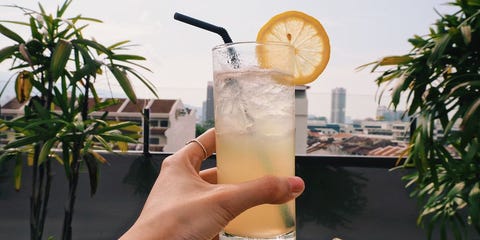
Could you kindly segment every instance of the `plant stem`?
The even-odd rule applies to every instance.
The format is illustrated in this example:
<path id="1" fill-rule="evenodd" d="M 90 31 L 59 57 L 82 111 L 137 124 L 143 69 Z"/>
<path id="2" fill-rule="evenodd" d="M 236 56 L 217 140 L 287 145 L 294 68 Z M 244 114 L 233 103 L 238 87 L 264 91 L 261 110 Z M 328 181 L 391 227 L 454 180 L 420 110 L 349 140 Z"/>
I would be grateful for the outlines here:
<path id="1" fill-rule="evenodd" d="M 291 227 L 295 226 L 295 220 L 291 213 L 291 210 L 287 204 L 287 203 L 279 205 L 278 205 L 281 217 L 286 228 L 287 227 Z M 257 148 L 257 151 L 260 157 L 261 161 L 260 161 L 262 164 L 265 171 L 271 174 L 273 174 L 273 166 L 270 158 L 268 155 L 268 153 Z"/>
<path id="2" fill-rule="evenodd" d="M 30 199 L 30 234 L 31 240 L 40 240 L 42 236 L 39 236 L 39 228 L 38 230 L 39 225 L 38 221 L 39 221 L 37 213 L 38 213 L 38 205 L 40 204 L 39 191 L 38 187 L 37 187 L 38 165 L 38 161 L 40 148 L 38 143 L 34 147 L 33 165 L 32 172 L 32 191 Z"/>
<path id="3" fill-rule="evenodd" d="M 62 240 L 72 240 L 72 222 L 76 197 L 76 192 L 78 184 L 79 172 L 79 164 L 80 146 L 80 142 L 75 142 L 73 149 L 73 157 L 71 165 L 72 174 L 69 180 L 69 193 L 67 197 L 67 202 L 65 207 L 63 227 L 62 236 Z"/>
<path id="4" fill-rule="evenodd" d="M 43 234 L 44 226 L 46 218 L 47 208 L 49 200 L 51 185 L 52 178 L 51 171 L 51 163 L 49 159 L 48 159 L 45 164 L 46 166 L 46 170 L 45 174 L 46 178 L 46 184 L 44 190 L 44 195 L 43 204 L 41 212 L 39 227 L 40 231 L 40 236 L 44 235 Z"/>
<path id="5" fill-rule="evenodd" d="M 64 215 L 64 219 L 62 235 L 62 240 L 70 240 L 72 237 L 72 222 L 76 197 L 76 193 L 78 185 L 79 174 L 80 162 L 80 153 L 83 146 L 82 140 L 75 141 L 72 152 L 73 159 L 71 165 L 72 174 L 69 180 L 69 195 L 68 195 L 66 207 Z M 88 117 L 88 102 L 89 92 L 90 78 L 87 76 L 85 86 L 85 94 L 81 112 L 82 120 L 85 121 Z"/>

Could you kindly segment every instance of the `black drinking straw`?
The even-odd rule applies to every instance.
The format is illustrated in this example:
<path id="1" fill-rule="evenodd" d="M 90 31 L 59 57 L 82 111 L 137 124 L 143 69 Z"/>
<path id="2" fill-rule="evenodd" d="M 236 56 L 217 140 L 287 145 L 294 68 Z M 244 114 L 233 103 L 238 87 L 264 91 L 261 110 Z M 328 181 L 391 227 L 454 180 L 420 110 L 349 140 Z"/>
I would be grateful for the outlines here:
<path id="1" fill-rule="evenodd" d="M 202 21 L 176 12 L 174 15 L 174 19 L 208 31 L 215 33 L 221 36 L 225 44 L 226 43 L 231 43 L 233 42 L 228 33 L 223 27 L 221 27 Z M 229 52 L 231 62 L 234 68 L 239 68 L 239 64 L 237 55 L 235 51 L 232 47 L 228 47 L 228 54 Z"/>
<path id="2" fill-rule="evenodd" d="M 216 33 L 221 36 L 225 44 L 226 43 L 232 43 L 232 40 L 229 35 L 227 31 L 222 27 L 217 26 L 197 19 L 181 14 L 177 12 L 174 15 L 174 19 L 203 29 L 212 32 Z"/>

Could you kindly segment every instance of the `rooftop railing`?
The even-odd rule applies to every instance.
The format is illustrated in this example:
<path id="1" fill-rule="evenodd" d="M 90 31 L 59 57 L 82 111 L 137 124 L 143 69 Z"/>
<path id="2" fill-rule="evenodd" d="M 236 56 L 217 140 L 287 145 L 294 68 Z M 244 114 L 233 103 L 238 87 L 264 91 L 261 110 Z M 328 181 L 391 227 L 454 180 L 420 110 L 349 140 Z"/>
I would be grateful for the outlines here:
<path id="1" fill-rule="evenodd" d="M 339 239 L 425 239 L 425 233 L 415 225 L 417 211 L 416 202 L 408 197 L 409 192 L 400 178 L 409 170 L 390 170 L 398 160 L 394 157 L 330 156 L 296 155 L 296 174 L 304 179 L 306 184 L 305 192 L 296 200 L 297 230 L 299 240 Z M 82 174 L 80 181 L 74 226 L 74 239 L 115 239 L 131 225 L 139 213 L 162 162 L 171 153 L 152 153 L 147 161 L 140 152 L 123 154 L 104 154 L 109 163 L 102 165 L 98 190 L 94 197 L 90 197 L 87 172 Z M 0 205 L 2 209 L 0 220 L 0 239 L 7 239 L 14 235 L 16 239 L 28 239 L 29 194 L 30 169 L 25 169 L 23 181 L 25 183 L 20 192 L 15 192 L 13 186 L 13 164 L 8 163 L 0 168 Z M 67 189 L 61 165 L 55 164 L 51 197 L 46 228 L 46 236 L 54 235 L 59 237 L 64 200 Z M 203 169 L 215 166 L 215 155 L 204 161 Z"/>

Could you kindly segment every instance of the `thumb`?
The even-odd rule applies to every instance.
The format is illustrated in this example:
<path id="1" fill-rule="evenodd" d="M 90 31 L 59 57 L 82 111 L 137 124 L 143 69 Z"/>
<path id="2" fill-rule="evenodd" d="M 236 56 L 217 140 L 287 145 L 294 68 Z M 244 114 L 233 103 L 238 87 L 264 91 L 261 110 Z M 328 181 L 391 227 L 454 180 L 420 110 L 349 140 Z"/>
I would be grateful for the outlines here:
<path id="1" fill-rule="evenodd" d="M 297 197 L 303 192 L 305 186 L 303 180 L 299 177 L 286 177 L 267 176 L 247 182 L 235 185 L 231 193 L 234 197 L 224 203 L 227 210 L 235 216 L 252 207 L 262 204 L 277 204 L 284 203 Z"/>

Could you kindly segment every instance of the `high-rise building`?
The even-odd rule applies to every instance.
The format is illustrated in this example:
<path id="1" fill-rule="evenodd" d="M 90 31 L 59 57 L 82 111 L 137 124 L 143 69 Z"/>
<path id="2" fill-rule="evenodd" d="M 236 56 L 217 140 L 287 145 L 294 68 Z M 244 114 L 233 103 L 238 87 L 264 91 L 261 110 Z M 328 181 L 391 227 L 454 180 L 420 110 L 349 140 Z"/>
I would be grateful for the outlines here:
<path id="1" fill-rule="evenodd" d="M 204 118 L 203 116 L 204 122 L 208 122 L 212 123 L 214 120 L 214 105 L 213 82 L 211 81 L 209 81 L 207 87 L 207 97 L 206 101 L 204 105 Z"/>
<path id="2" fill-rule="evenodd" d="M 336 88 L 332 90 L 331 113 L 331 122 L 334 123 L 345 123 L 345 117 L 346 97 L 346 89 L 344 88 Z"/>
<path id="3" fill-rule="evenodd" d="M 405 111 L 399 110 L 391 110 L 385 106 L 380 105 L 380 106 L 377 107 L 376 116 L 376 120 L 381 121 L 409 121 L 409 120 L 408 116 L 405 115 Z"/>

